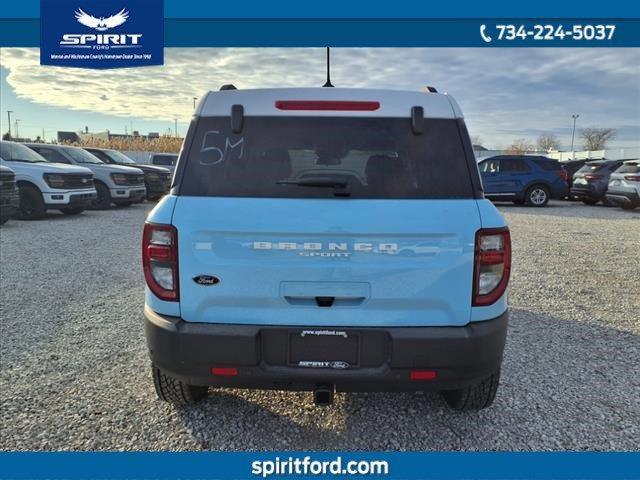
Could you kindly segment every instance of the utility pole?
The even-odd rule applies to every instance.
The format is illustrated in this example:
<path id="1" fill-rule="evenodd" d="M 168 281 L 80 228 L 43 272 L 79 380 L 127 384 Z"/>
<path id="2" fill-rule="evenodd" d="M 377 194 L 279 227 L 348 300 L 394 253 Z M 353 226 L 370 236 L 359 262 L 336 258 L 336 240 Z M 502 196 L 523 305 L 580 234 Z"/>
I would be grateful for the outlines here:
<path id="1" fill-rule="evenodd" d="M 16 138 L 20 138 L 19 131 L 19 125 L 20 119 L 15 119 L 15 134 Z"/>
<path id="2" fill-rule="evenodd" d="M 199 97 L 193 97 L 193 108 L 195 112 L 196 106 L 196 102 L 198 98 Z"/>
<path id="3" fill-rule="evenodd" d="M 177 131 L 178 125 L 177 127 L 178 123 L 177 124 L 178 120 L 177 118 L 176 118 L 174 119 L 175 131 L 175 135 L 176 139 L 178 137 L 178 133 Z"/>
<path id="4" fill-rule="evenodd" d="M 579 119 L 579 114 L 572 114 L 573 123 L 573 127 L 571 145 L 572 159 L 575 159 L 574 150 L 574 139 L 575 135 L 576 121 L 578 117 Z"/>
<path id="5" fill-rule="evenodd" d="M 8 119 L 8 131 L 9 139 L 10 141 L 12 137 L 11 134 L 11 113 L 13 113 L 13 111 L 7 111 Z"/>

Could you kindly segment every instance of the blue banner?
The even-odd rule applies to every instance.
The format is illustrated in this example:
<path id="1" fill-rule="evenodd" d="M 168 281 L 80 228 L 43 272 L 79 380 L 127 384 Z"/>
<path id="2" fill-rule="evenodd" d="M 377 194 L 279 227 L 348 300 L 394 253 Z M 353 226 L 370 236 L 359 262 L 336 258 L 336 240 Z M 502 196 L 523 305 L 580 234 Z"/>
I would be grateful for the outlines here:
<path id="1" fill-rule="evenodd" d="M 474 20 L 456 19 L 441 20 L 425 19 L 369 19 L 353 20 L 285 19 L 259 20 L 235 19 L 202 19 L 164 19 L 164 47 L 196 47 L 325 46 L 344 47 L 349 46 L 434 47 L 640 47 L 640 19 L 618 20 L 596 19 L 588 21 L 583 20 L 531 19 Z M 32 19 L 0 20 L 0 46 L 25 47 L 39 47 L 39 21 Z"/>
<path id="2" fill-rule="evenodd" d="M 269 453 L 0 453 L 0 480 L 48 480 L 113 479 L 157 480 L 178 478 L 184 480 L 215 480 L 261 478 L 335 478 L 360 477 L 413 480 L 436 479 L 448 479 L 579 480 L 628 480 L 640 478 L 640 453 L 444 453 L 322 452 L 274 452 Z"/>
<path id="3" fill-rule="evenodd" d="M 476 19 L 503 18 L 549 18 L 564 19 L 579 16 L 583 18 L 640 18 L 640 3 L 627 0 L 612 0 L 605 2 L 570 0 L 560 2 L 553 0 L 539 0 L 535 2 L 518 2 L 503 0 L 487 2 L 428 2 L 416 0 L 402 0 L 391 2 L 373 2 L 369 0 L 326 0 L 315 2 L 295 0 L 280 0 L 268 2 L 255 0 L 245 0 L 244 2 L 196 0 L 164 0 L 166 18 L 195 19 L 200 18 L 241 19 L 280 19 L 315 18 L 319 19 L 338 18 L 400 19 L 431 18 L 447 19 L 456 18 Z M 0 18 L 39 18 L 39 0 L 23 0 L 19 2 L 4 2 L 0 14 Z"/>

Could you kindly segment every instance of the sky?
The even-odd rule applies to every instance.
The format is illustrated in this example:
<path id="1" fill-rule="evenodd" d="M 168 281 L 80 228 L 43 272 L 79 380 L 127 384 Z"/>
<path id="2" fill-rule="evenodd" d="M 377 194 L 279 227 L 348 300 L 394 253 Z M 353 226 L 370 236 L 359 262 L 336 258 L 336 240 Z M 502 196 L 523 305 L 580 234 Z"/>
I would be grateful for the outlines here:
<path id="1" fill-rule="evenodd" d="M 454 96 L 463 110 L 471 135 L 479 137 L 486 148 L 507 148 L 515 139 L 524 138 L 534 142 L 541 133 L 553 133 L 559 137 L 562 149 L 570 149 L 573 120 L 571 114 L 577 114 L 576 149 L 581 146 L 580 129 L 588 127 L 616 128 L 617 135 L 609 147 L 640 147 L 640 49 L 578 48 L 463 48 L 334 48 L 332 52 L 332 84 L 341 87 L 390 88 L 421 91 L 427 84 Z M 128 131 L 172 133 L 178 120 L 178 134 L 184 135 L 193 111 L 193 98 L 231 82 L 239 88 L 321 86 L 325 80 L 325 54 L 323 48 L 165 48 L 165 66 L 107 70 L 94 70 L 39 66 L 39 49 L 31 48 L 2 48 L 0 52 L 0 131 L 7 132 L 7 110 L 12 110 L 12 132 L 17 118 L 20 136 L 54 138 L 57 130 L 77 131 L 88 127 L 91 132 L 110 130 L 113 134 Z"/>

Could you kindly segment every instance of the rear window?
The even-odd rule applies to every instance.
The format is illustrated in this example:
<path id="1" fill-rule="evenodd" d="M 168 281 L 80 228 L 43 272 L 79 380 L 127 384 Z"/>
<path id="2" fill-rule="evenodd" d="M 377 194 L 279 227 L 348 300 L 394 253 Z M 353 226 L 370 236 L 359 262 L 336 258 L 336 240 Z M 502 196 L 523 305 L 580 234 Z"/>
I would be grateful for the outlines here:
<path id="1" fill-rule="evenodd" d="M 409 118 L 311 117 L 245 117 L 241 134 L 232 133 L 229 117 L 203 117 L 198 122 L 180 186 L 180 194 L 197 196 L 264 197 L 289 198 L 332 198 L 337 195 L 355 198 L 473 198 L 473 190 L 460 134 L 456 120 L 425 119 L 423 135 L 413 135 Z"/>
<path id="2" fill-rule="evenodd" d="M 640 163 L 625 163 L 614 172 L 617 173 L 624 174 L 633 173 L 640 173 Z"/>
<path id="3" fill-rule="evenodd" d="M 578 171 L 578 173 L 588 173 L 597 171 L 605 167 L 607 165 L 604 163 L 587 163 L 581 167 Z"/>

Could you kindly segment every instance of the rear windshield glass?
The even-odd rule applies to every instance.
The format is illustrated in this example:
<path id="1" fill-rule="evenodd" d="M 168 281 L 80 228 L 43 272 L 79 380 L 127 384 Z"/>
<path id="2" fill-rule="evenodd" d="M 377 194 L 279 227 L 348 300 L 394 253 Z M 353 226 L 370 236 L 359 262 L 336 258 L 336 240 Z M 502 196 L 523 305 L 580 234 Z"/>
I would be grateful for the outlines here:
<path id="1" fill-rule="evenodd" d="M 232 133 L 229 117 L 207 117 L 199 119 L 180 187 L 181 195 L 208 196 L 302 198 L 327 198 L 337 196 L 348 196 L 354 198 L 473 198 L 473 189 L 456 120 L 425 119 L 423 135 L 413 135 L 409 118 L 304 117 L 245 117 L 241 134 Z"/>
<path id="2" fill-rule="evenodd" d="M 625 163 L 614 172 L 617 173 L 626 174 L 629 173 L 640 173 L 640 163 Z"/>
<path id="3" fill-rule="evenodd" d="M 604 163 L 587 163 L 578 170 L 579 173 L 588 173 L 596 171 L 601 169 L 607 165 Z"/>

